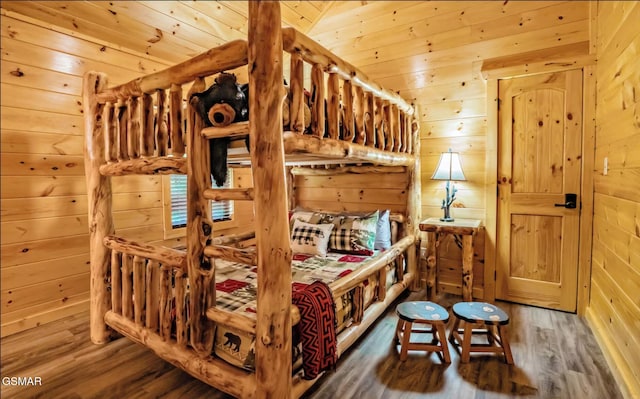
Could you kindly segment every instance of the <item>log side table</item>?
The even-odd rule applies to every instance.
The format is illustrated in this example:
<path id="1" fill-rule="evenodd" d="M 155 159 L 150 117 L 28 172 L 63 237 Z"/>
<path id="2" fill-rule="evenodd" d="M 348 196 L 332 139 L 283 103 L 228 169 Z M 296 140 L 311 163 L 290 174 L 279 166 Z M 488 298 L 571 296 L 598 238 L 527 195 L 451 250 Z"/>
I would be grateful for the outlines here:
<path id="1" fill-rule="evenodd" d="M 426 256 L 427 264 L 427 300 L 432 301 L 436 301 L 437 288 L 437 249 L 442 239 L 449 234 L 456 236 L 462 236 L 462 296 L 464 301 L 472 301 L 473 279 L 473 269 L 474 237 L 481 228 L 481 221 L 474 219 L 461 219 L 457 218 L 452 222 L 446 222 L 442 221 L 438 218 L 429 218 L 419 223 L 419 230 L 427 232 L 427 252 Z"/>

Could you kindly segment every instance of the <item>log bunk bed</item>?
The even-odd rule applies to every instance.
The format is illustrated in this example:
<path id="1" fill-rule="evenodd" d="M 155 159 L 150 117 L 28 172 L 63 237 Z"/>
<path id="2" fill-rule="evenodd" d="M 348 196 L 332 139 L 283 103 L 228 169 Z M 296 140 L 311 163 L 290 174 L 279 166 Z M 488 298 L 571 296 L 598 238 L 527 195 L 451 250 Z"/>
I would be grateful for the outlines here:
<path id="1" fill-rule="evenodd" d="M 92 71 L 85 75 L 83 99 L 86 137 L 85 162 L 89 209 L 91 281 L 90 324 L 93 343 L 106 343 L 118 333 L 152 349 L 160 357 L 219 390 L 240 398 L 299 398 L 320 376 L 308 380 L 292 367 L 292 327 L 301 320 L 299 312 L 292 303 L 292 256 L 289 219 L 294 200 L 292 193 L 295 174 L 332 175 L 338 173 L 372 173 L 391 170 L 402 173 L 407 182 L 405 211 L 390 214 L 395 234 L 393 246 L 373 256 L 362 267 L 328 284 L 335 299 L 346 293 L 361 295 L 366 282 L 379 281 L 365 308 L 352 309 L 351 322 L 337 337 L 337 356 L 349 348 L 402 292 L 417 285 L 418 222 L 420 215 L 419 137 L 414 108 L 399 96 L 380 87 L 355 68 L 294 29 L 281 27 L 279 2 L 250 1 L 248 39 L 229 42 L 172 67 L 114 87 L 107 87 L 107 76 Z M 186 251 L 130 240 L 116 235 L 112 213 L 111 177 L 137 174 L 187 174 L 187 216 Z M 191 104 L 183 116 L 183 99 L 205 89 L 205 78 L 243 66 L 248 68 L 249 88 L 249 122 L 207 128 Z M 251 147 L 246 158 L 230 156 L 229 163 L 250 163 L 253 179 L 253 188 L 211 189 L 208 139 L 249 134 Z M 257 273 L 255 319 L 216 307 L 216 259 L 250 265 Z M 253 200 L 255 232 L 213 238 L 210 200 Z M 215 326 L 226 326 L 255 337 L 255 371 L 251 372 L 232 365 L 213 354 Z M 304 63 L 311 64 L 311 86 L 321 100 L 312 105 L 313 121 L 310 134 L 303 133 Z M 290 131 L 282 132 L 283 52 L 290 54 Z M 344 109 L 343 132 L 339 133 L 340 103 Z M 390 288 L 385 283 L 390 272 L 396 275 Z M 250 238 L 255 244 L 250 248 L 241 244 Z M 310 164 L 324 165 L 320 168 L 302 167 Z M 182 87 L 191 85 L 185 98 Z"/>

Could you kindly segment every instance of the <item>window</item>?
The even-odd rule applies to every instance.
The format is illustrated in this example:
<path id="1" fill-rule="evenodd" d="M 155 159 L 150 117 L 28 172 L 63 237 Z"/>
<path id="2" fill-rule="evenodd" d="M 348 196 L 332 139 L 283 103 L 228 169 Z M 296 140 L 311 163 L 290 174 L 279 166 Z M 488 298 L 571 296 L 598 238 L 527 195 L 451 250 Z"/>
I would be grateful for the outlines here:
<path id="1" fill-rule="evenodd" d="M 163 182 L 164 190 L 165 238 L 174 238 L 186 235 L 185 229 L 187 222 L 187 204 L 186 199 L 187 179 L 187 175 L 169 175 L 164 178 Z M 234 227 L 234 202 L 229 200 L 223 201 L 211 201 L 213 222 L 215 230 Z M 233 186 L 233 170 L 229 168 L 227 179 L 221 188 L 229 188 Z M 214 189 L 219 188 L 214 185 Z"/>

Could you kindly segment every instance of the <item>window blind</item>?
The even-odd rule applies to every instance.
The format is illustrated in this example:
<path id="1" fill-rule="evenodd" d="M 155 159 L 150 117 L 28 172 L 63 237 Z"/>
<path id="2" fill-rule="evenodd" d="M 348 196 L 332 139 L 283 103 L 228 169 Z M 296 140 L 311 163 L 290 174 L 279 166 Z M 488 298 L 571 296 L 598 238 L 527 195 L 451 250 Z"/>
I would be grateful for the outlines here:
<path id="1" fill-rule="evenodd" d="M 187 200 L 186 196 L 187 190 L 187 179 L 186 175 L 170 175 L 171 216 L 171 222 L 172 228 L 180 228 L 186 226 L 187 218 Z M 222 201 L 211 201 L 212 207 L 212 219 L 214 222 L 231 220 L 233 216 L 233 201 L 227 200 Z M 222 187 L 213 186 L 214 189 L 221 188 L 228 188 L 232 187 L 232 169 L 228 171 L 227 179 Z"/>

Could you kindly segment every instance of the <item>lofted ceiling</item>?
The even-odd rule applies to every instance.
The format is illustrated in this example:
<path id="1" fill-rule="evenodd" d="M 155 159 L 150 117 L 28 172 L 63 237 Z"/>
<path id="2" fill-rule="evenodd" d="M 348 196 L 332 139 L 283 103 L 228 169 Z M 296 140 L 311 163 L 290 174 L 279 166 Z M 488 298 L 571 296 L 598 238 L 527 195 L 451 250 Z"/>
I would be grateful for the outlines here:
<path id="1" fill-rule="evenodd" d="M 155 57 L 174 64 L 231 40 L 247 38 L 248 22 L 248 10 L 247 1 L 233 1 L 2 1 L 2 8 L 8 11 L 15 12 L 43 21 L 49 24 L 67 29 L 74 34 L 84 35 Z M 322 16 L 324 12 L 333 2 L 313 1 L 291 1 L 282 3 L 281 11 L 283 24 L 294 27 L 303 32 L 307 32 Z"/>
<path id="2" fill-rule="evenodd" d="M 419 106 L 423 131 L 430 135 L 433 121 L 451 121 L 449 125 L 440 124 L 438 129 L 452 130 L 464 118 L 482 118 L 486 116 L 486 83 L 479 72 L 484 59 L 496 59 L 558 47 L 558 52 L 589 52 L 589 1 L 281 1 L 282 24 L 295 27 L 358 68 L 383 86 L 398 93 Z M 165 64 L 174 64 L 228 41 L 247 38 L 247 1 L 3 1 L 1 6 L 6 16 L 15 13 L 42 21 L 60 31 L 125 51 L 132 51 Z M 465 126 L 484 126 L 473 119 Z M 484 133 L 476 129 L 471 135 Z"/>

